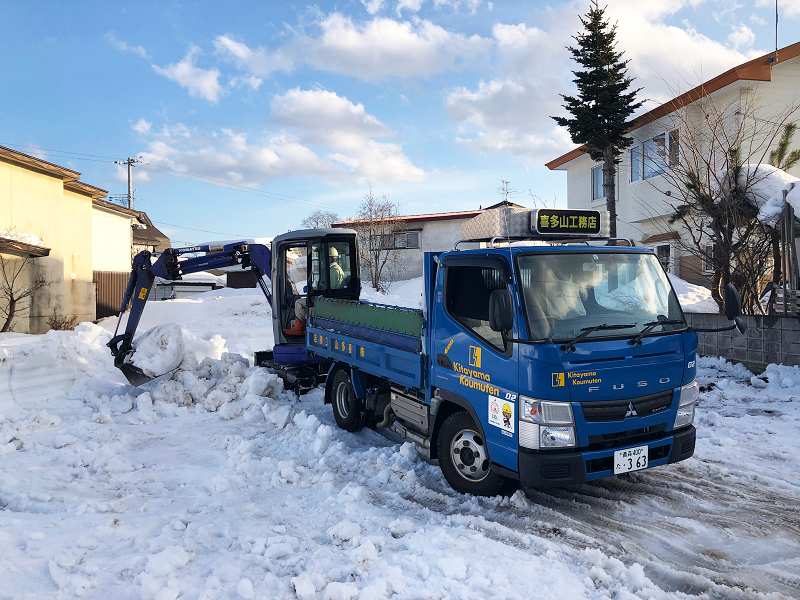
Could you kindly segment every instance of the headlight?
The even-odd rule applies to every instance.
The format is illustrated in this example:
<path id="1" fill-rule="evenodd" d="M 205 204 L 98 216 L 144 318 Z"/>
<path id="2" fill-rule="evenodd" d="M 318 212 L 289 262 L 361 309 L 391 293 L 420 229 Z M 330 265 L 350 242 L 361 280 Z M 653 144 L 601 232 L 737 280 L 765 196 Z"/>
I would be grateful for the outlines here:
<path id="1" fill-rule="evenodd" d="M 519 414 L 519 442 L 521 446 L 533 449 L 558 448 L 572 447 L 576 445 L 573 413 L 571 404 L 567 402 L 546 401 L 520 396 L 520 405 L 522 409 Z"/>
<path id="2" fill-rule="evenodd" d="M 679 405 L 673 429 L 677 429 L 692 424 L 694 418 L 695 406 L 699 393 L 699 387 L 696 380 L 680 388 Z"/>

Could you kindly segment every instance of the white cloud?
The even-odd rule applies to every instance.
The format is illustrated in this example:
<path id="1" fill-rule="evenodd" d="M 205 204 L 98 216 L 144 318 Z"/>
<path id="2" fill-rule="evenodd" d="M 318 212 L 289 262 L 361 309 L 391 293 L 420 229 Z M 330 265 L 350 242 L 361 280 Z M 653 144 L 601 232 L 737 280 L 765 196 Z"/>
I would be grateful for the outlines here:
<path id="1" fill-rule="evenodd" d="M 445 6 L 453 9 L 454 10 L 459 10 L 463 5 L 467 8 L 471 14 L 474 14 L 482 2 L 482 0 L 434 0 L 434 5 L 438 8 Z M 488 2 L 489 11 L 493 8 L 492 4 Z"/>
<path id="2" fill-rule="evenodd" d="M 423 170 L 415 166 L 404 153 L 401 144 L 382 140 L 397 135 L 358 104 L 329 91 L 293 89 L 272 99 L 272 120 L 283 130 L 270 132 L 258 140 L 246 132 L 225 128 L 216 131 L 201 133 L 181 125 L 164 128 L 150 135 L 148 151 L 141 154 L 150 164 L 256 187 L 276 178 L 297 177 L 317 177 L 331 184 L 376 182 L 381 183 L 419 181 L 428 176 Z"/>
<path id="3" fill-rule="evenodd" d="M 755 41 L 755 34 L 750 28 L 743 24 L 737 26 L 732 28 L 732 32 L 728 36 L 728 41 L 737 49 L 741 46 L 752 46 Z"/>
<path id="4" fill-rule="evenodd" d="M 117 39 L 112 33 L 107 33 L 104 37 L 105 40 L 122 52 L 129 52 L 149 60 L 150 58 L 145 49 L 141 45 L 131 46 L 125 42 Z"/>
<path id="5" fill-rule="evenodd" d="M 177 83 L 188 91 L 191 97 L 201 97 L 215 104 L 225 92 L 218 80 L 221 74 L 219 70 L 214 68 L 208 70 L 200 68 L 195 65 L 195 57 L 200 53 L 200 49 L 193 46 L 182 61 L 170 64 L 163 68 L 153 64 L 152 68 L 159 74 Z"/>
<path id="6" fill-rule="evenodd" d="M 141 134 L 148 134 L 151 129 L 152 123 L 148 122 L 142 117 L 138 122 L 132 125 L 132 129 L 137 132 Z"/>
<path id="7" fill-rule="evenodd" d="M 402 10 L 407 10 L 413 12 L 419 12 L 422 6 L 423 0 L 399 0 L 397 4 L 396 11 L 397 15 L 400 16 Z"/>
<path id="8" fill-rule="evenodd" d="M 229 81 L 230 86 L 234 88 L 239 88 L 248 87 L 256 91 L 264 81 L 260 78 L 256 77 L 252 75 L 246 76 L 244 75 L 231 78 Z"/>
<path id="9" fill-rule="evenodd" d="M 253 50 L 243 43 L 235 40 L 229 34 L 216 37 L 214 43 L 216 53 L 234 62 L 239 69 L 261 77 L 267 76 L 278 70 L 290 72 L 295 62 L 291 56 L 291 52 L 282 49 L 272 52 L 262 47 Z"/>
<path id="10" fill-rule="evenodd" d="M 373 15 L 377 13 L 381 8 L 383 4 L 383 0 L 361 0 L 366 9 L 369 14 Z"/>
<path id="11" fill-rule="evenodd" d="M 780 10 L 781 16 L 792 17 L 796 17 L 800 15 L 800 0 L 783 0 L 780 4 Z M 771 9 L 774 16 L 775 0 L 756 0 L 755 6 L 758 8 L 765 7 Z"/>
<path id="12" fill-rule="evenodd" d="M 386 77 L 426 77 L 462 67 L 470 59 L 476 58 L 490 49 L 490 41 L 478 36 L 469 37 L 451 32 L 426 20 L 398 21 L 386 18 L 376 18 L 364 24 L 358 24 L 340 14 L 330 14 L 319 23 L 323 33 L 317 38 L 304 37 L 297 40 L 298 51 L 310 65 L 319 69 L 337 72 L 367 80 L 379 80 Z"/>

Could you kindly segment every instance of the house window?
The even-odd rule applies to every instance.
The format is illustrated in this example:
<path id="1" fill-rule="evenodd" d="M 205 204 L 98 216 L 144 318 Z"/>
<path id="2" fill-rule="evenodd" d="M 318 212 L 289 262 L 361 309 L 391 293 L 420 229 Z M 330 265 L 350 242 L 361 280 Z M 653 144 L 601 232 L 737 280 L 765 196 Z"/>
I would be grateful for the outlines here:
<path id="1" fill-rule="evenodd" d="M 592 200 L 600 200 L 604 198 L 603 183 L 603 176 L 602 165 L 599 165 L 592 168 L 591 172 L 592 188 Z"/>
<path id="2" fill-rule="evenodd" d="M 386 234 L 382 234 L 380 237 L 380 247 L 383 249 L 414 249 L 419 248 L 419 234 L 418 230 L 413 232 L 398 232 Z"/>
<path id="3" fill-rule="evenodd" d="M 659 134 L 640 144 L 635 144 L 630 150 L 631 172 L 630 182 L 634 182 L 644 179 L 649 179 L 662 174 L 669 168 L 675 168 L 678 164 L 680 156 L 679 130 L 674 130 Z"/>
<path id="4" fill-rule="evenodd" d="M 630 165 L 631 169 L 630 180 L 632 182 L 639 181 L 641 178 L 640 168 L 641 169 L 641 147 L 637 144 L 630 148 Z"/>
<path id="5" fill-rule="evenodd" d="M 713 274 L 714 270 L 713 255 L 714 257 L 715 244 L 706 244 L 704 248 L 702 259 L 702 268 L 703 274 Z"/>
<path id="6" fill-rule="evenodd" d="M 671 249 L 671 244 L 663 244 L 659 245 L 655 248 L 657 258 L 663 267 L 666 272 L 672 272 Z"/>

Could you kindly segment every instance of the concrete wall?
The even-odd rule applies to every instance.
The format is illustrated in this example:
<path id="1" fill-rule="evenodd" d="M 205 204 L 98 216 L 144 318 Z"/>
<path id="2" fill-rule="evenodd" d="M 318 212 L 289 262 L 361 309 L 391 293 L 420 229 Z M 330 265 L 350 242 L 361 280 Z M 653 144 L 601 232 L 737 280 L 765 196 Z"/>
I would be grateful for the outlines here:
<path id="1" fill-rule="evenodd" d="M 0 229 L 13 228 L 18 231 L 38 236 L 51 251 L 49 256 L 34 259 L 33 277 L 41 276 L 51 284 L 34 296 L 30 309 L 29 324 L 18 322 L 13 330 L 40 333 L 48 330 L 46 320 L 55 312 L 60 315 L 75 315 L 82 321 L 95 319 L 94 289 L 92 282 L 92 197 L 65 190 L 61 178 L 0 160 Z"/>
<path id="2" fill-rule="evenodd" d="M 792 366 L 800 365 L 800 316 L 790 317 L 764 316 L 743 316 L 748 328 L 744 336 L 736 330 L 714 333 L 699 333 L 699 354 L 706 356 L 721 356 L 733 362 L 741 362 L 757 374 L 763 371 L 769 363 L 774 363 Z M 693 327 L 727 327 L 730 323 L 723 315 L 695 313 L 686 313 L 687 322 Z"/>
<path id="3" fill-rule="evenodd" d="M 130 272 L 132 256 L 131 257 L 132 237 L 131 218 L 96 206 L 92 211 L 92 267 L 94 271 Z"/>

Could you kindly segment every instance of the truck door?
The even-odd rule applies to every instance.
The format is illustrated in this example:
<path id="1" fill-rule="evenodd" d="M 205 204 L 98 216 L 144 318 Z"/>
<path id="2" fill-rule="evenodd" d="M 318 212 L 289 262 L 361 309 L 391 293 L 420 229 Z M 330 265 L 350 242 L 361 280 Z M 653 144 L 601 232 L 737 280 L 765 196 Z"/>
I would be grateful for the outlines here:
<path id="1" fill-rule="evenodd" d="M 489 327 L 489 297 L 492 291 L 509 286 L 509 263 L 497 254 L 444 255 L 439 276 L 439 289 L 443 291 L 443 297 L 437 297 L 434 338 L 432 342 L 433 368 L 432 385 L 467 400 L 484 433 L 491 461 L 513 470 L 517 469 L 518 360 L 515 345 L 503 342 L 502 335 Z"/>

